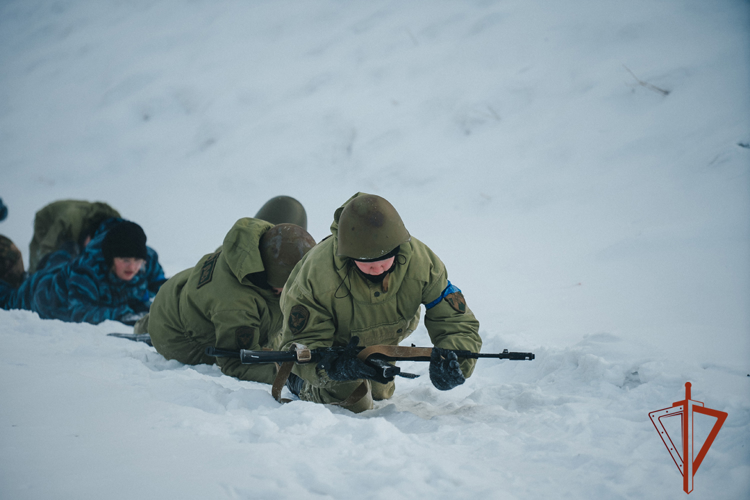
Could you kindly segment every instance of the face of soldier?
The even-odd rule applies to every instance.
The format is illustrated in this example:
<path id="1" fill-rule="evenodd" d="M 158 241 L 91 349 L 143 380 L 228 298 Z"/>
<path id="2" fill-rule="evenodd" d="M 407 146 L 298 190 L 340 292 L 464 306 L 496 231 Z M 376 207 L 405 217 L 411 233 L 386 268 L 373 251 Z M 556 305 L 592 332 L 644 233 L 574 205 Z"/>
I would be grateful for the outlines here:
<path id="1" fill-rule="evenodd" d="M 395 258 L 395 256 L 386 259 L 370 262 L 354 261 L 357 267 L 362 273 L 370 275 L 377 276 L 384 273 L 390 269 L 393 265 Z"/>
<path id="2" fill-rule="evenodd" d="M 115 257 L 113 260 L 112 270 L 118 278 L 125 281 L 129 281 L 138 273 L 145 262 L 143 259 L 131 257 Z"/>

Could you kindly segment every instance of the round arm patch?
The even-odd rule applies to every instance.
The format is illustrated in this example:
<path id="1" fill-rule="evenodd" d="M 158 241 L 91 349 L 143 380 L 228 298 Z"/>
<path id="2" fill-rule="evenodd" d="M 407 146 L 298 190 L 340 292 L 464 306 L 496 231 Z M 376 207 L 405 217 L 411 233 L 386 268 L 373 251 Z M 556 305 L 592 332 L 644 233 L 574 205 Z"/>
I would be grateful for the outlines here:
<path id="1" fill-rule="evenodd" d="M 252 349 L 255 339 L 255 328 L 247 326 L 241 326 L 236 329 L 235 334 L 235 340 L 237 345 L 239 349 Z"/>
<path id="2" fill-rule="evenodd" d="M 288 326 L 293 335 L 297 335 L 303 331 L 308 323 L 310 314 L 307 308 L 302 305 L 296 305 L 292 307 L 288 320 Z"/>

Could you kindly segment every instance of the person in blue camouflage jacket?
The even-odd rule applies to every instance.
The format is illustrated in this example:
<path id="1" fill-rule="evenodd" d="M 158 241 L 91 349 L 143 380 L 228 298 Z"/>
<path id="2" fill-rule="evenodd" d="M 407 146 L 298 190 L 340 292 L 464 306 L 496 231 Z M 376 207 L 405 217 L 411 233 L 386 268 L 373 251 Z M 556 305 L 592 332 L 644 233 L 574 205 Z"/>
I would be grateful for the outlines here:
<path id="1" fill-rule="evenodd" d="M 97 324 L 105 320 L 114 320 L 132 325 L 149 310 L 151 301 L 159 288 L 166 280 L 156 252 L 146 245 L 146 237 L 141 227 L 135 223 L 118 218 L 110 218 L 103 222 L 83 252 L 75 258 L 64 248 L 49 255 L 42 268 L 33 273 L 16 288 L 0 280 L 0 304 L 3 309 L 22 309 L 36 311 L 42 319 L 57 319 L 69 322 L 85 322 Z"/>

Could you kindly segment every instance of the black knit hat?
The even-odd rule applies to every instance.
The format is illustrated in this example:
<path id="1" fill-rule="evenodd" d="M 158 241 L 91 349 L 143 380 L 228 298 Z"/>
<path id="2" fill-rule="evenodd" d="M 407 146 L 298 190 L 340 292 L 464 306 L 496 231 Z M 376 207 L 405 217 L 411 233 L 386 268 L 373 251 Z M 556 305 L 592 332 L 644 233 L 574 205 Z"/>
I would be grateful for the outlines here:
<path id="1" fill-rule="evenodd" d="M 138 224 L 128 221 L 122 221 L 110 229 L 105 236 L 102 245 L 102 249 L 103 255 L 108 266 L 112 266 L 114 257 L 131 257 L 143 259 L 147 259 L 146 236 L 143 230 Z"/>

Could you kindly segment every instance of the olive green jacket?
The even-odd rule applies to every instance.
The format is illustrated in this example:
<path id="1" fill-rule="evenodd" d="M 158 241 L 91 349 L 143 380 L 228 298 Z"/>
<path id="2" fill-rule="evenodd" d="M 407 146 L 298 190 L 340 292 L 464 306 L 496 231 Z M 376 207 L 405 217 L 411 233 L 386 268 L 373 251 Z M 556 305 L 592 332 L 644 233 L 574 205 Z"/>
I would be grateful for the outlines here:
<path id="1" fill-rule="evenodd" d="M 273 347 L 283 322 L 278 299 L 270 289 L 264 289 L 252 283 L 247 275 L 263 272 L 264 268 L 259 249 L 260 238 L 273 224 L 256 219 L 244 218 L 237 221 L 224 239 L 222 247 L 214 253 L 206 255 L 192 268 L 178 273 L 162 286 L 151 307 L 148 326 L 154 346 L 167 358 L 193 364 L 200 362 L 181 358 L 181 346 L 186 339 L 197 345 L 201 353 L 209 346 L 236 351 L 240 349 L 258 350 L 265 347 Z M 256 365 L 242 365 L 237 358 L 220 357 L 214 359 L 224 373 L 240 379 L 271 383 L 276 371 L 274 364 Z"/>
<path id="2" fill-rule="evenodd" d="M 48 254 L 59 249 L 67 242 L 79 243 L 82 232 L 91 221 L 101 217 L 120 217 L 119 213 L 106 203 L 77 200 L 60 200 L 47 205 L 36 213 L 34 221 L 34 234 L 29 246 L 29 273 L 35 272 L 41 259 Z M 92 233 L 97 229 L 92 228 Z"/>
<path id="3" fill-rule="evenodd" d="M 343 206 L 335 212 L 331 229 L 332 235 L 308 252 L 292 271 L 281 296 L 281 307 L 284 317 L 281 343 L 287 350 L 294 342 L 312 348 L 346 345 L 352 336 L 360 337 L 359 345 L 368 346 L 377 344 L 396 345 L 411 334 L 418 325 L 420 304 L 429 304 L 439 298 L 447 286 L 447 272 L 443 263 L 425 244 L 413 237 L 410 242 L 401 245 L 396 260 L 396 267 L 382 283 L 373 283 L 364 278 L 351 259 L 336 256 L 338 223 Z M 425 312 L 425 325 L 435 347 L 479 352 L 482 342 L 478 333 L 479 323 L 465 302 L 454 309 L 448 300 L 442 300 Z M 333 383 L 322 370 L 317 370 L 314 364 L 295 365 L 295 372 L 315 387 L 330 387 Z M 460 365 L 465 376 L 471 376 L 476 360 L 464 359 Z"/>

